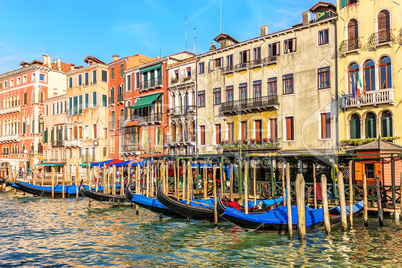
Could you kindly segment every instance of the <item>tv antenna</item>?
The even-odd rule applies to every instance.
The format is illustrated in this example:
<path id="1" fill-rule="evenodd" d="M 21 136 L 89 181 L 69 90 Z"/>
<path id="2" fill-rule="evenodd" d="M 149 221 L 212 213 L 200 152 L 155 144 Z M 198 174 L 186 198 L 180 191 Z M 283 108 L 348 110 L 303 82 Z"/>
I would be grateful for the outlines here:
<path id="1" fill-rule="evenodd" d="M 196 28 L 193 28 L 193 40 L 194 54 L 196 54 L 195 47 L 195 46 L 198 41 L 198 40 L 195 39 L 199 36 L 195 36 L 195 32 Z"/>
<path id="2" fill-rule="evenodd" d="M 187 15 L 185 18 L 185 51 L 187 51 Z"/>

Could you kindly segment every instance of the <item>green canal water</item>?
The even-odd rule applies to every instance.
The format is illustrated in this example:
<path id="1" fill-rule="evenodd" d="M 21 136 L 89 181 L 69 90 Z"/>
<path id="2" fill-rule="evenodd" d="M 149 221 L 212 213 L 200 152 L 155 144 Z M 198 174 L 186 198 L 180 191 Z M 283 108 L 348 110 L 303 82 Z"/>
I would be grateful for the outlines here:
<path id="1" fill-rule="evenodd" d="M 336 225 L 331 236 L 327 237 L 322 229 L 309 230 L 304 244 L 296 238 L 289 240 L 287 236 L 269 233 L 247 232 L 229 223 L 221 223 L 215 228 L 212 224 L 196 221 L 189 223 L 183 220 L 166 218 L 160 220 L 156 214 L 142 209 L 137 217 L 133 208 L 116 208 L 93 202 L 88 207 L 88 199 L 81 198 L 78 202 L 74 199 L 56 200 L 24 196 L 20 193 L 0 192 L 0 267 L 85 267 L 90 266 L 105 267 L 109 266 L 126 267 L 161 267 L 166 266 L 199 267 L 327 267 L 331 266 L 344 267 L 402 267 L 402 226 L 390 219 L 386 219 L 384 228 L 378 228 L 378 221 L 374 218 L 370 219 L 368 228 L 364 228 L 360 217 L 355 220 L 355 230 L 343 233 L 340 229 L 340 225 Z"/>

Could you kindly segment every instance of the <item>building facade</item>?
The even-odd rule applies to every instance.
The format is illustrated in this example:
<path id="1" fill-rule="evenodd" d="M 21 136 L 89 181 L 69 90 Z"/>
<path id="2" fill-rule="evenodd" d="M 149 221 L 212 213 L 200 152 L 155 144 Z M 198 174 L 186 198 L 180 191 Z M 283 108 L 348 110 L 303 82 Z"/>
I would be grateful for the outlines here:
<path id="1" fill-rule="evenodd" d="M 70 69 L 70 65 L 63 62 L 58 58 L 52 62 L 50 55 L 43 55 L 43 61 L 35 60 L 30 63 L 26 62 L 21 62 L 21 68 L 0 75 L 0 97 L 1 101 L 0 106 L 0 143 L 1 162 L 9 162 L 13 168 L 20 168 L 31 169 L 33 165 L 40 163 L 43 158 L 43 150 L 42 135 L 44 128 L 44 119 L 45 115 L 44 102 L 47 98 L 61 95 L 66 93 L 65 76 L 65 72 Z"/>
<path id="2" fill-rule="evenodd" d="M 396 119 L 402 116 L 402 111 L 398 104 L 402 101 L 402 93 L 398 91 L 402 87 L 402 83 L 398 78 L 402 63 L 397 59 L 401 57 L 400 47 L 402 43 L 402 19 L 400 15 L 402 11 L 401 5 L 392 0 L 372 1 L 345 0 L 338 2 L 337 12 L 340 18 L 337 23 L 339 44 L 338 49 L 339 97 L 340 101 L 339 122 L 339 131 L 341 150 L 346 150 L 354 146 L 360 145 L 380 136 L 386 140 L 402 145 L 402 140 L 398 139 L 402 134 L 402 130 Z"/>
<path id="3" fill-rule="evenodd" d="M 210 51 L 197 56 L 197 112 L 198 154 L 205 154 L 228 152 L 234 153 L 243 152 L 262 154 L 298 154 L 302 152 L 315 153 L 334 152 L 336 145 L 336 103 L 334 98 L 336 90 L 335 67 L 335 28 L 336 22 L 335 5 L 321 2 L 303 13 L 303 22 L 288 29 L 274 33 L 268 33 L 268 26 L 261 26 L 261 36 L 241 42 L 226 34 L 220 34 L 213 40 L 219 43 L 219 49 L 216 49 L 216 43 L 212 42 Z M 311 12 L 314 17 L 310 20 Z"/>

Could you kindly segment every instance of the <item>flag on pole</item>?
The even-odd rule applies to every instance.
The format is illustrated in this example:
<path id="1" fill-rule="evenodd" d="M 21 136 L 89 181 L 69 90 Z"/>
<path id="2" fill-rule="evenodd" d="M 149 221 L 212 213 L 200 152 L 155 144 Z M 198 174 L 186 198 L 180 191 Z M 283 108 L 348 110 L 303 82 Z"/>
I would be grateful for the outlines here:
<path id="1" fill-rule="evenodd" d="M 350 78 L 351 78 L 350 80 L 352 92 L 352 96 L 356 101 L 358 97 L 357 96 L 357 89 L 355 80 L 355 76 L 353 75 L 351 75 Z"/>
<path id="2" fill-rule="evenodd" d="M 363 91 L 363 87 L 359 76 L 357 72 L 356 74 L 357 77 L 356 82 L 356 93 L 358 98 L 362 97 L 361 96 L 361 92 Z"/>

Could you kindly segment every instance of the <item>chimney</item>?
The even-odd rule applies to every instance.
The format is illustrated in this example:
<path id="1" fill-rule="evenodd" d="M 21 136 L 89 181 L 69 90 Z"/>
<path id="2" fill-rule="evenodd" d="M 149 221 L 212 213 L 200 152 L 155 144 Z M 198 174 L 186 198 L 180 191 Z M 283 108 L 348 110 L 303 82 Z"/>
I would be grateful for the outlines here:
<path id="1" fill-rule="evenodd" d="M 47 55 L 45 54 L 43 54 L 43 65 L 46 66 L 47 66 Z"/>
<path id="2" fill-rule="evenodd" d="M 303 25 L 305 25 L 309 23 L 310 19 L 310 11 L 306 11 L 302 13 L 303 21 Z"/>
<path id="3" fill-rule="evenodd" d="M 210 43 L 211 45 L 210 51 L 216 50 L 216 46 L 215 42 L 212 42 Z"/>
<path id="4" fill-rule="evenodd" d="M 62 70 L 61 65 L 61 59 L 59 58 L 57 58 L 57 68 L 60 72 Z"/>
<path id="5" fill-rule="evenodd" d="M 158 56 L 157 56 L 155 57 L 157 61 L 158 60 L 162 58 Z"/>
<path id="6" fill-rule="evenodd" d="M 71 71 L 75 69 L 75 64 L 70 63 L 72 64 L 70 64 L 70 69 Z"/>
<path id="7" fill-rule="evenodd" d="M 265 36 L 268 35 L 268 26 L 266 25 L 264 25 L 260 27 L 261 32 L 261 36 Z"/>
<path id="8" fill-rule="evenodd" d="M 51 67 L 51 56 L 49 55 L 47 55 L 47 65 L 50 69 Z"/>
<path id="9" fill-rule="evenodd" d="M 118 59 L 119 61 L 119 55 L 115 55 L 117 54 L 113 55 L 112 56 L 113 62 L 117 61 Z"/>

